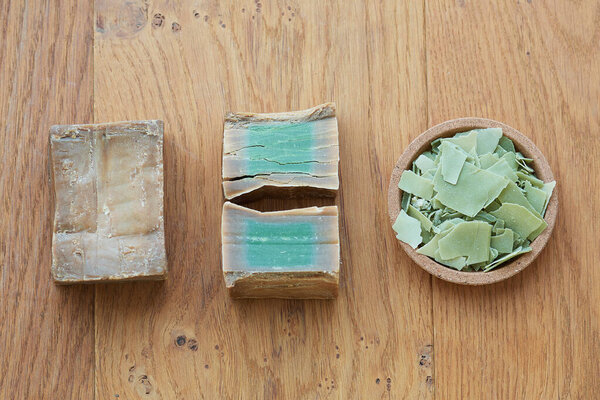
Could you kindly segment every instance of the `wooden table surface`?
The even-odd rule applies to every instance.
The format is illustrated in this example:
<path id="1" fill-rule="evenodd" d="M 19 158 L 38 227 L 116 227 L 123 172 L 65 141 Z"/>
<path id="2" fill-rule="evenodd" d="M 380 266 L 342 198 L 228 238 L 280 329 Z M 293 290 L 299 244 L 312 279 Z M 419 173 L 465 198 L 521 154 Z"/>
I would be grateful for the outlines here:
<path id="1" fill-rule="evenodd" d="M 600 394 L 600 277 L 598 239 L 600 183 L 600 5 L 599 1 L 520 0 L 332 1 L 186 0 L 6 1 L 0 5 L 0 399 L 406 399 L 594 399 Z M 408 143 L 429 126 L 460 116 L 478 116 L 501 120 L 528 135 L 546 155 L 557 179 L 561 206 L 554 235 L 535 264 L 506 282 L 484 287 L 463 287 L 437 280 L 418 268 L 400 249 L 387 218 L 386 190 L 392 167 Z M 227 295 L 220 268 L 221 163 L 223 115 L 227 110 L 265 112 L 301 109 L 327 101 L 337 102 L 341 152 L 340 179 L 342 266 L 340 295 L 336 301 L 232 301 Z M 48 169 L 48 129 L 51 124 L 103 122 L 133 119 L 165 120 L 166 224 L 170 274 L 167 282 L 57 287 L 50 280 L 52 197 Z M 252 205 L 262 210 L 284 207 L 282 201 L 265 201 Z M 287 202 L 286 206 L 329 204 L 327 200 Z"/>

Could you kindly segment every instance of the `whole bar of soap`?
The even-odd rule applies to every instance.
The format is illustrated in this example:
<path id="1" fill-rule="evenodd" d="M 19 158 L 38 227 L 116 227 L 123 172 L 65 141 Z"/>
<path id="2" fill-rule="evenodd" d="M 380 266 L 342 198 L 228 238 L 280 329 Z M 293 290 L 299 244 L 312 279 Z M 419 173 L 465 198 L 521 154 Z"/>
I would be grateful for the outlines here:
<path id="1" fill-rule="evenodd" d="M 338 211 L 336 206 L 319 208 L 315 207 L 263 213 L 228 202 L 223 205 L 222 224 L 222 266 L 227 288 L 232 296 L 238 298 L 333 298 L 337 296 L 339 276 L 340 252 L 339 242 Z"/>
<path id="2" fill-rule="evenodd" d="M 50 128 L 50 138 L 55 204 L 52 250 L 52 273 L 54 282 L 62 284 L 122 280 L 165 279 L 167 270 L 164 235 L 163 204 L 163 121 L 136 121 L 90 125 L 58 125 Z"/>
<path id="3" fill-rule="evenodd" d="M 334 196 L 339 188 L 338 168 L 339 156 L 338 130 L 334 103 L 328 103 L 307 110 L 272 114 L 230 113 L 226 115 L 224 126 L 223 175 L 223 186 L 226 199 L 253 199 L 267 194 L 271 196 L 285 194 Z"/>

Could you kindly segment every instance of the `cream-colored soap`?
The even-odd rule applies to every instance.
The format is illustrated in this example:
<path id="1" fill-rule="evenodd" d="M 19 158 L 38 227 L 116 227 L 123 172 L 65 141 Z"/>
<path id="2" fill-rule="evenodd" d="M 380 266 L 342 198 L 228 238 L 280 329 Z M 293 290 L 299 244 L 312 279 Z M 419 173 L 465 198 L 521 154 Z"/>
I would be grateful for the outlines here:
<path id="1" fill-rule="evenodd" d="M 232 296 L 238 298 L 333 298 L 337 296 L 339 277 L 340 253 L 338 219 L 338 210 L 336 206 L 306 208 L 272 212 L 260 212 L 227 202 L 223 205 L 222 224 L 222 266 L 227 288 Z"/>
<path id="2" fill-rule="evenodd" d="M 164 279 L 168 271 L 165 248 L 163 206 L 163 121 L 136 121 L 90 125 L 57 125 L 50 128 L 50 140 L 55 200 L 55 208 L 52 250 L 52 274 L 55 282 L 61 284 L 125 280 Z"/>

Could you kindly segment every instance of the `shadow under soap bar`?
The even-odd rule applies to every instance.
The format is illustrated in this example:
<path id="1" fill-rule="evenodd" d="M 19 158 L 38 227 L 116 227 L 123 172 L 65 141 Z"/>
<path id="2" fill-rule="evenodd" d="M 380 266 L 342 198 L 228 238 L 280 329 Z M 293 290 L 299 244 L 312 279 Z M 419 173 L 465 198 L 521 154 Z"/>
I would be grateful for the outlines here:
<path id="1" fill-rule="evenodd" d="M 337 296 L 339 279 L 340 249 L 339 244 L 338 211 L 336 206 L 306 208 L 263 213 L 227 202 L 223 205 L 222 224 L 222 253 L 223 271 L 227 287 L 232 297 L 241 298 L 302 298 L 329 299 Z"/>
<path id="2" fill-rule="evenodd" d="M 89 125 L 58 125 L 50 128 L 51 159 L 55 197 L 55 210 L 52 249 L 52 275 L 55 282 L 60 284 L 98 282 L 120 280 L 165 279 L 167 271 L 164 234 L 163 201 L 163 121 L 137 121 Z"/>
<path id="3" fill-rule="evenodd" d="M 227 113 L 224 125 L 223 175 L 224 194 L 227 199 L 252 200 L 266 195 L 271 196 L 335 196 L 339 186 L 338 170 L 339 154 L 338 130 L 334 103 L 327 103 L 307 110 L 267 114 L 241 113 Z"/>

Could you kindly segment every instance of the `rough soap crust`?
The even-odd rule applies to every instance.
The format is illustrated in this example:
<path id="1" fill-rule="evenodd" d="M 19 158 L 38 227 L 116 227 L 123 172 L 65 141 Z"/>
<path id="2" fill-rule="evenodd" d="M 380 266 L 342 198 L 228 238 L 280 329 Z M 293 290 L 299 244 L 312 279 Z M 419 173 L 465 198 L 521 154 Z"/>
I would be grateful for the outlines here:
<path id="1" fill-rule="evenodd" d="M 294 299 L 333 299 L 338 296 L 339 276 L 338 272 L 319 272 L 273 273 L 259 272 L 255 273 L 233 272 L 224 272 L 227 289 L 231 297 L 236 298 L 271 298 Z"/>
<path id="2" fill-rule="evenodd" d="M 335 103 L 329 102 L 304 110 L 276 113 L 261 113 L 239 112 L 227 112 L 225 116 L 225 128 L 233 128 L 244 127 L 250 123 L 261 122 L 275 122 L 279 121 L 300 122 L 307 122 L 336 116 L 336 108 Z"/>
<path id="3" fill-rule="evenodd" d="M 163 121 L 157 120 L 150 120 L 146 121 L 129 121 L 109 123 L 94 124 L 52 125 L 49 131 L 49 146 L 51 186 L 53 189 L 55 214 L 53 224 L 53 243 L 52 276 L 54 283 L 59 285 L 74 284 L 84 284 L 122 281 L 163 280 L 167 278 L 168 270 L 168 265 L 165 252 L 163 261 L 156 263 L 161 271 L 148 274 L 131 275 L 131 272 L 103 277 L 83 278 L 74 278 L 57 259 L 55 252 L 56 235 L 60 229 L 58 225 L 58 206 L 55 190 L 57 190 L 54 169 L 53 143 L 57 143 L 66 138 L 85 138 L 90 136 L 95 132 L 101 132 L 107 136 L 128 133 L 141 133 L 151 136 L 157 136 L 161 150 L 160 159 L 160 175 L 164 178 L 163 168 L 164 164 L 164 155 L 162 151 L 163 135 Z M 162 230 L 162 244 L 164 248 L 164 182 L 160 187 L 160 214 L 158 218 L 160 222 L 160 230 Z"/>

